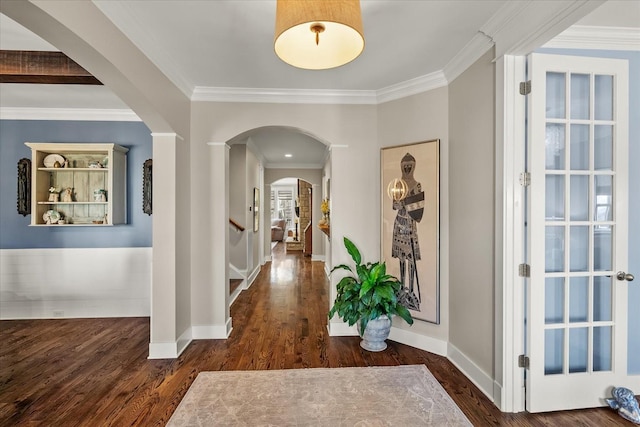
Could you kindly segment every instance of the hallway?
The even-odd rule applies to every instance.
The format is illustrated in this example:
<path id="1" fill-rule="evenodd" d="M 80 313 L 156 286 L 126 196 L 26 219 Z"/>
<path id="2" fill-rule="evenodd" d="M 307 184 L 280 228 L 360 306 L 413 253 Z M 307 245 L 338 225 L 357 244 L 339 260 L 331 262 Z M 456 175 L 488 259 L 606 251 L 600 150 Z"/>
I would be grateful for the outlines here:
<path id="1" fill-rule="evenodd" d="M 148 360 L 149 318 L 124 318 L 0 321 L 0 415 L 0 426 L 28 425 L 83 426 L 139 426 L 164 425 L 200 371 L 283 369 L 299 368 L 425 364 L 474 425 L 546 426 L 551 425 L 601 426 L 626 425 L 610 408 L 536 415 L 520 414 L 503 414 L 456 368 L 445 358 L 391 341 L 387 350 L 380 353 L 371 353 L 359 348 L 359 337 L 329 337 L 327 331 L 328 283 L 322 262 L 312 262 L 300 252 L 285 253 L 282 243 L 274 247 L 272 262 L 265 265 L 253 285 L 239 296 L 231 308 L 233 330 L 228 340 L 194 340 L 180 357 L 174 360 Z"/>

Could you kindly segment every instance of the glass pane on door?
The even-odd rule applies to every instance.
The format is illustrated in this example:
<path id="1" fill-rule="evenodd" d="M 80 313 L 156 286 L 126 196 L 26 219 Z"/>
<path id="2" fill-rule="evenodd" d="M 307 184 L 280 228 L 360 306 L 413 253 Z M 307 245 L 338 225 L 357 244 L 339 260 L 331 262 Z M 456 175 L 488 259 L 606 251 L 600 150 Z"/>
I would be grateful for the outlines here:
<path id="1" fill-rule="evenodd" d="M 611 276 L 604 272 L 611 272 L 613 260 L 613 196 L 615 175 L 613 170 L 614 126 L 611 122 L 613 115 L 613 80 L 611 76 L 583 74 L 547 73 L 545 140 L 545 318 L 545 353 L 544 375 L 580 373 L 611 370 L 613 326 L 597 322 L 610 322 L 613 317 Z M 598 105 L 594 105 L 592 96 Z"/>
<path id="2" fill-rule="evenodd" d="M 590 126 L 583 124 L 572 124 L 570 128 L 571 133 L 570 142 L 571 162 L 570 162 L 572 170 L 589 170 L 590 138 Z"/>
<path id="3" fill-rule="evenodd" d="M 547 94 L 546 99 L 546 118 L 561 118 L 565 117 L 565 73 L 556 73 L 550 72 L 547 73 L 546 90 Z"/>
<path id="4" fill-rule="evenodd" d="M 607 75 L 595 75 L 595 120 L 613 120 L 613 76 Z"/>
<path id="5" fill-rule="evenodd" d="M 580 74 L 571 74 L 571 119 L 580 119 L 585 120 L 589 119 L 590 105 L 590 75 Z"/>

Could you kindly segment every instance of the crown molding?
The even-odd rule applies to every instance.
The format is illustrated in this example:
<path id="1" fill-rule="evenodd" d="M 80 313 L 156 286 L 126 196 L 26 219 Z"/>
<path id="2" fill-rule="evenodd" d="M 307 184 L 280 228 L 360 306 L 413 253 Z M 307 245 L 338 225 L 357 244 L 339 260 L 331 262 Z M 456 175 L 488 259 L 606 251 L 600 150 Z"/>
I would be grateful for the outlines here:
<path id="1" fill-rule="evenodd" d="M 606 0 L 568 0 L 548 2 L 542 8 L 539 2 L 528 0 L 530 1 L 506 2 L 479 31 L 492 39 L 496 46 L 496 57 L 501 57 L 506 54 L 519 55 L 526 55 L 548 41 L 602 4 Z"/>
<path id="2" fill-rule="evenodd" d="M 322 90 L 308 89 L 244 88 L 222 87 L 209 87 L 197 86 L 194 90 L 190 100 L 195 101 L 218 102 L 276 103 L 301 104 L 376 104 L 376 92 L 367 90 Z"/>
<path id="3" fill-rule="evenodd" d="M 311 163 L 299 164 L 277 163 L 267 163 L 263 166 L 267 169 L 321 169 L 325 166 L 322 164 L 315 164 Z"/>
<path id="4" fill-rule="evenodd" d="M 453 81 L 490 49 L 494 46 L 493 40 L 483 32 L 479 32 L 473 37 L 471 41 L 464 46 L 444 68 L 443 73 L 448 83 Z"/>
<path id="5" fill-rule="evenodd" d="M 599 27 L 593 26 L 581 26 L 575 25 L 566 30 L 544 45 L 543 47 L 548 48 L 584 49 L 601 50 L 612 50 L 635 51 L 640 50 L 640 28 Z"/>
<path id="6" fill-rule="evenodd" d="M 38 108 L 16 107 L 2 107 L 0 110 L 0 119 L 5 120 L 58 120 L 81 121 L 142 121 L 132 110 L 126 109 L 96 109 L 74 108 Z"/>
<path id="7" fill-rule="evenodd" d="M 421 76 L 380 89 L 376 91 L 378 104 L 395 100 L 414 95 L 441 87 L 447 86 L 448 82 L 443 72 L 441 71 L 437 71 L 427 75 Z"/>

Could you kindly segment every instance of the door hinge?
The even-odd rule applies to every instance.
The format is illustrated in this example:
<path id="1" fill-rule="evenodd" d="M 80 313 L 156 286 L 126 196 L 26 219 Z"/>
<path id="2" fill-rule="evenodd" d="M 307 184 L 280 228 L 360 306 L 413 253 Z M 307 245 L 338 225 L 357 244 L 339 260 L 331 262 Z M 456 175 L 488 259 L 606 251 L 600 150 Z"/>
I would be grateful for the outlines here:
<path id="1" fill-rule="evenodd" d="M 518 268 L 518 272 L 520 277 L 524 277 L 526 278 L 530 277 L 530 265 L 525 263 L 521 263 L 523 264 L 519 264 Z"/>
<path id="2" fill-rule="evenodd" d="M 529 80 L 530 81 L 520 82 L 519 87 L 519 93 L 522 95 L 526 95 L 530 94 L 531 90 L 531 81 Z"/>
<path id="3" fill-rule="evenodd" d="M 529 362 L 529 357 L 523 354 L 518 356 L 518 367 L 521 368 L 529 369 L 529 365 L 530 361 Z"/>
<path id="4" fill-rule="evenodd" d="M 520 184 L 520 185 L 525 187 L 530 185 L 531 181 L 531 174 L 528 172 L 522 172 L 524 173 L 520 173 L 520 178 L 519 176 Z"/>

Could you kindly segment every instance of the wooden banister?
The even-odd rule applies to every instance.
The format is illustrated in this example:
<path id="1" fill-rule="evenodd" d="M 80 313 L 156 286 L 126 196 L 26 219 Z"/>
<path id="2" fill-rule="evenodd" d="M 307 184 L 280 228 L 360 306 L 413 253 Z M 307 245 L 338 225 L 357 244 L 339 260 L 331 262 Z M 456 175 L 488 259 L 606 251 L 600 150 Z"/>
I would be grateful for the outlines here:
<path id="1" fill-rule="evenodd" d="M 229 217 L 229 222 L 237 231 L 242 232 L 245 230 L 245 227 L 241 226 L 239 223 L 234 220 L 230 218 Z"/>

